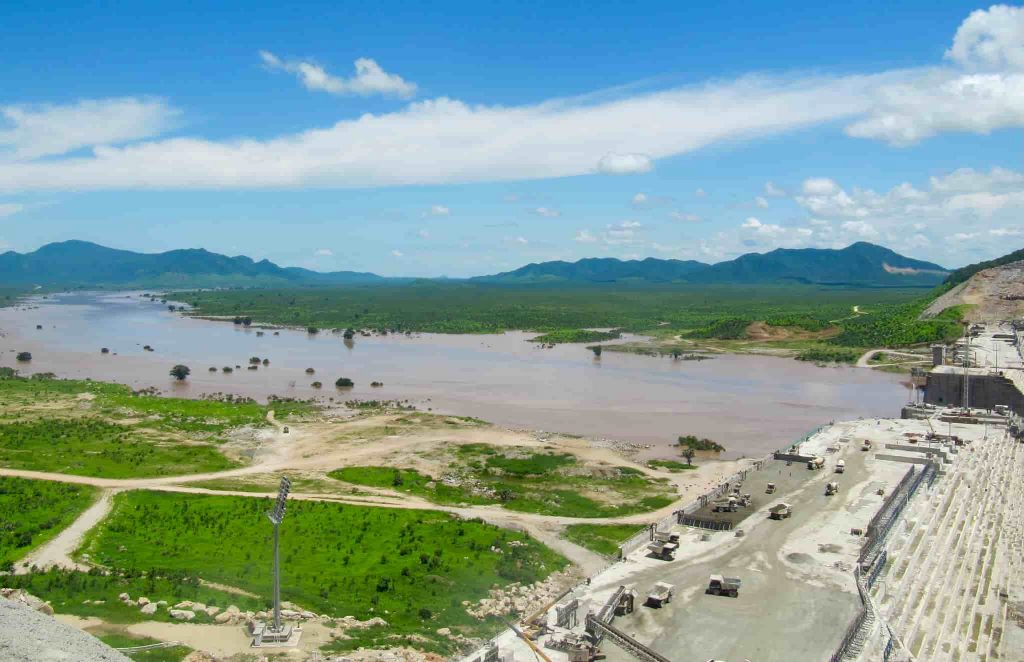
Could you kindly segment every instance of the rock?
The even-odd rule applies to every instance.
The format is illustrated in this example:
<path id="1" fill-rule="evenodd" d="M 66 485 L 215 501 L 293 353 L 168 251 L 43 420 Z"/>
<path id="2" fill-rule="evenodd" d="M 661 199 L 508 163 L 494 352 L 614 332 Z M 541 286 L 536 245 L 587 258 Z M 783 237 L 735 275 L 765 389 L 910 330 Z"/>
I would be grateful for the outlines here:
<path id="1" fill-rule="evenodd" d="M 207 607 L 204 603 L 194 602 L 190 608 L 191 609 L 198 612 L 201 611 L 206 611 Z"/>
<path id="2" fill-rule="evenodd" d="M 193 607 L 194 603 L 190 601 L 182 601 L 173 606 L 176 609 L 189 609 Z"/>
<path id="3" fill-rule="evenodd" d="M 190 610 L 176 609 L 172 609 L 168 612 L 171 618 L 178 620 L 192 621 L 195 617 L 195 612 Z"/>
<path id="4" fill-rule="evenodd" d="M 220 624 L 226 624 L 230 622 L 235 618 L 235 614 L 228 612 L 224 612 L 217 614 L 214 618 L 215 623 Z"/>
<path id="5" fill-rule="evenodd" d="M 213 617 L 217 615 L 220 611 L 220 608 L 215 606 L 210 606 L 205 609 L 205 612 L 208 616 Z"/>
<path id="6" fill-rule="evenodd" d="M 140 607 L 143 606 L 147 605 L 151 602 L 150 601 L 147 597 L 139 597 L 137 601 L 137 603 Z"/>
<path id="7" fill-rule="evenodd" d="M 237 606 L 233 605 L 229 605 L 229 606 L 226 610 L 227 613 L 235 614 L 239 614 L 240 612 L 239 608 Z"/>
<path id="8" fill-rule="evenodd" d="M 166 600 L 160 600 L 156 602 L 156 603 L 158 607 L 166 607 L 168 603 Z"/>
<path id="9" fill-rule="evenodd" d="M 202 651 L 193 651 L 182 660 L 182 662 L 219 662 L 217 658 L 210 654 Z"/>
<path id="10" fill-rule="evenodd" d="M 118 595 L 118 600 L 123 601 L 121 602 L 126 602 L 130 600 L 130 596 L 127 592 L 123 592 Z"/>
<path id="11" fill-rule="evenodd" d="M 156 613 L 157 609 L 157 605 L 154 603 L 147 603 L 141 607 L 140 611 L 142 614 L 151 615 Z"/>
<path id="12" fill-rule="evenodd" d="M 302 611 L 300 615 L 302 619 L 308 620 L 312 620 L 317 618 L 317 614 L 310 611 Z"/>
<path id="13" fill-rule="evenodd" d="M 37 611 L 46 615 L 50 616 L 54 616 L 54 611 L 52 607 L 49 603 L 43 602 L 37 609 Z"/>
<path id="14" fill-rule="evenodd" d="M 444 627 L 443 627 L 436 630 L 436 634 L 447 637 L 451 635 L 451 631 L 450 628 Z"/>

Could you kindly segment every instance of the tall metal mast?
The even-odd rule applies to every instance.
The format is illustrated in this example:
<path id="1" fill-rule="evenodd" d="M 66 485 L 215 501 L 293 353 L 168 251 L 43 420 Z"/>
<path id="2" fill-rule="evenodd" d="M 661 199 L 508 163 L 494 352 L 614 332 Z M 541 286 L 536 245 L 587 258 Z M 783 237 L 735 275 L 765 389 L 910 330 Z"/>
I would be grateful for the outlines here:
<path id="1" fill-rule="evenodd" d="M 965 323 L 965 348 L 963 366 L 964 364 L 964 377 L 963 384 L 962 405 L 965 410 L 969 410 L 969 384 L 970 354 L 971 339 L 969 323 Z"/>
<path id="2" fill-rule="evenodd" d="M 273 538 L 274 542 L 273 573 L 273 594 L 274 606 L 272 632 L 278 633 L 282 631 L 282 627 L 280 611 L 280 569 L 279 546 L 279 527 L 285 515 L 287 497 L 290 491 L 291 481 L 286 477 L 282 477 L 277 498 L 273 509 L 266 514 L 274 526 Z"/>

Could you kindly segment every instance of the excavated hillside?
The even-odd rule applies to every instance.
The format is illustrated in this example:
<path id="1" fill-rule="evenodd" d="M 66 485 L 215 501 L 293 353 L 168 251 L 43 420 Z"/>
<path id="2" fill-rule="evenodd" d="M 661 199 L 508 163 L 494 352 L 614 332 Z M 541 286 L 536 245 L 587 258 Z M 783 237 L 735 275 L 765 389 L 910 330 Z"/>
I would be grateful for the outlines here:
<path id="1" fill-rule="evenodd" d="M 965 319 L 972 322 L 987 322 L 1019 318 L 1024 317 L 1024 260 L 979 271 L 969 279 L 936 299 L 922 314 L 923 318 L 933 317 L 949 307 L 966 304 L 970 306 L 964 313 Z"/>

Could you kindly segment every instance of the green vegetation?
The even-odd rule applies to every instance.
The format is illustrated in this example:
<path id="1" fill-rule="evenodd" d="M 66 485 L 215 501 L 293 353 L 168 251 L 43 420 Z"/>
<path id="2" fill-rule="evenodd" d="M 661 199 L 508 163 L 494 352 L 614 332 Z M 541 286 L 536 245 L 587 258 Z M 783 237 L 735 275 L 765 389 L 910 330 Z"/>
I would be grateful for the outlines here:
<path id="1" fill-rule="evenodd" d="M 682 463 L 671 460 L 650 460 L 647 464 L 652 467 L 665 469 L 673 473 L 696 469 L 696 466 L 688 463 Z"/>
<path id="2" fill-rule="evenodd" d="M 420 282 L 403 285 L 340 286 L 314 289 L 230 290 L 176 293 L 172 298 L 189 303 L 201 316 L 249 316 L 261 322 L 327 329 L 380 329 L 449 333 L 488 333 L 513 329 L 547 331 L 571 329 L 608 328 L 672 335 L 701 329 L 721 320 L 798 319 L 802 328 L 849 316 L 853 306 L 902 304 L 921 296 L 920 290 L 848 288 L 802 285 L 699 285 L 687 284 L 601 285 L 509 286 L 496 284 Z"/>
<path id="3" fill-rule="evenodd" d="M 137 662 L 179 662 L 193 651 L 190 647 L 182 645 L 125 653 L 126 656 Z M 98 635 L 99 639 L 109 646 L 115 648 L 129 648 L 156 644 L 161 643 L 159 640 L 148 637 L 139 637 L 118 633 L 103 633 Z"/>
<path id="4" fill-rule="evenodd" d="M 13 563 L 55 536 L 77 518 L 94 500 L 97 491 L 92 487 L 11 477 L 0 477 L 0 571 L 10 570 Z"/>
<path id="5" fill-rule="evenodd" d="M 351 484 L 397 490 L 440 504 L 501 505 L 507 509 L 549 515 L 580 517 L 611 517 L 655 510 L 673 502 L 674 493 L 665 481 L 651 478 L 630 467 L 588 467 L 581 465 L 573 455 L 542 453 L 516 454 L 483 444 L 470 444 L 457 447 L 444 480 L 439 480 L 412 469 L 372 466 L 347 467 L 330 472 L 328 476 Z"/>
<path id="6" fill-rule="evenodd" d="M 117 597 L 124 591 L 134 599 L 144 596 L 154 602 L 165 601 L 172 607 L 179 602 L 188 600 L 225 608 L 232 604 L 243 610 L 259 611 L 268 608 L 269 601 L 211 588 L 200 583 L 193 568 L 187 571 L 168 569 L 164 563 L 156 563 L 143 569 L 138 567 L 123 567 L 112 573 L 96 569 L 85 572 L 55 568 L 40 572 L 4 577 L 4 586 L 19 588 L 50 602 L 56 612 L 83 616 L 96 616 L 109 623 L 134 623 L 148 620 L 171 621 L 166 608 L 160 608 L 152 615 L 142 614 L 137 606 L 124 604 Z M 195 623 L 212 623 L 213 619 L 203 613 L 197 613 Z"/>
<path id="7" fill-rule="evenodd" d="M 572 542 L 605 556 L 617 556 L 619 545 L 640 531 L 643 527 L 626 524 L 621 525 L 589 524 L 574 524 L 566 527 L 563 537 Z"/>
<path id="8" fill-rule="evenodd" d="M 747 337 L 747 328 L 754 320 L 741 318 L 727 318 L 725 319 L 716 320 L 704 327 L 687 332 L 685 335 L 690 338 L 719 339 L 741 339 Z"/>
<path id="9" fill-rule="evenodd" d="M 856 363 L 863 351 L 845 347 L 815 346 L 803 350 L 798 353 L 795 358 L 802 361 L 808 361 L 820 363 Z"/>
<path id="10" fill-rule="evenodd" d="M 702 451 L 721 452 L 725 450 L 723 446 L 712 440 L 705 438 L 699 438 L 694 435 L 687 435 L 678 437 L 677 445 L 684 448 L 696 451 Z"/>
<path id="11" fill-rule="evenodd" d="M 435 634 L 436 628 L 447 627 L 471 637 L 486 634 L 501 626 L 496 622 L 481 623 L 467 614 L 461 601 L 485 598 L 492 586 L 513 582 L 532 583 L 563 567 L 567 561 L 524 534 L 436 512 L 364 507 L 319 502 L 297 501 L 290 503 L 281 539 L 281 557 L 285 567 L 282 598 L 317 612 L 335 616 L 352 615 L 362 619 L 381 615 L 391 626 L 369 633 L 360 645 L 398 645 L 404 636 L 421 635 L 439 652 L 452 652 L 452 642 Z M 119 494 L 105 526 L 91 532 L 83 546 L 91 560 L 131 575 L 144 572 L 162 576 L 176 572 L 266 595 L 270 583 L 271 529 L 264 516 L 270 499 L 132 491 Z M 336 644 L 343 648 L 356 640 L 342 640 Z"/>
<path id="12" fill-rule="evenodd" d="M 0 464 L 21 469 L 113 478 L 139 477 L 207 472 L 227 469 L 236 465 L 211 445 L 188 445 L 178 442 L 163 443 L 150 438 L 130 426 L 115 424 L 92 418 L 66 420 L 56 419 L 0 424 Z"/>
<path id="13" fill-rule="evenodd" d="M 621 332 L 617 331 L 612 331 L 608 332 L 583 329 L 558 329 L 530 339 L 533 342 L 545 344 L 580 343 L 585 343 L 598 342 L 616 339 L 621 337 Z"/>
<path id="14" fill-rule="evenodd" d="M 1015 262 L 1024 260 L 1024 249 L 1020 249 L 998 258 L 991 260 L 972 264 L 953 271 L 947 278 L 944 283 L 944 288 L 949 289 L 967 280 L 975 274 L 983 270 Z"/>
<path id="15" fill-rule="evenodd" d="M 843 322 L 841 333 L 827 341 L 832 344 L 850 347 L 894 347 L 951 340 L 962 334 L 960 318 L 963 311 L 961 307 L 952 307 L 944 311 L 932 319 L 922 321 L 917 319 L 931 301 L 923 299 L 907 304 L 877 307 L 868 314 L 849 319 Z"/>

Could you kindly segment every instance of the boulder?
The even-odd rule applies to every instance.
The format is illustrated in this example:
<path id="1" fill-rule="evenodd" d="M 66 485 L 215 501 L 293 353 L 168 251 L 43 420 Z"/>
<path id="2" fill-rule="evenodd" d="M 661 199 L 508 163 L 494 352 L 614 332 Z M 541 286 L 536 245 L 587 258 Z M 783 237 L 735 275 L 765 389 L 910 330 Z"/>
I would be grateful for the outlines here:
<path id="1" fill-rule="evenodd" d="M 436 634 L 447 637 L 451 635 L 451 631 L 450 628 L 444 627 L 443 627 L 436 630 Z"/>
<path id="2" fill-rule="evenodd" d="M 147 603 L 141 607 L 140 611 L 142 614 L 151 615 L 156 613 L 157 609 L 157 605 L 154 603 Z"/>
<path id="3" fill-rule="evenodd" d="M 220 624 L 227 624 L 235 619 L 235 614 L 228 612 L 224 612 L 217 614 L 214 618 L 215 623 Z"/>
<path id="4" fill-rule="evenodd" d="M 37 611 L 46 615 L 50 616 L 54 616 L 54 611 L 52 607 L 48 602 L 43 602 L 37 609 Z"/>
<path id="5" fill-rule="evenodd" d="M 189 609 L 193 607 L 194 603 L 190 601 L 183 601 L 174 605 L 174 609 Z"/>
<path id="6" fill-rule="evenodd" d="M 149 604 L 150 600 L 146 597 L 139 597 L 137 601 L 137 604 L 141 607 Z"/>
<path id="7" fill-rule="evenodd" d="M 177 620 L 192 621 L 195 617 L 195 612 L 190 610 L 176 609 L 172 609 L 168 612 L 170 617 Z"/>
<path id="8" fill-rule="evenodd" d="M 227 609 L 226 610 L 227 613 L 235 614 L 239 614 L 240 612 L 239 608 L 237 606 L 233 605 L 229 605 Z"/>
<path id="9" fill-rule="evenodd" d="M 206 611 L 207 607 L 204 603 L 194 602 L 190 608 L 191 609 L 197 612 Z"/>
<path id="10" fill-rule="evenodd" d="M 158 607 L 166 607 L 168 603 L 166 600 L 160 600 L 155 603 Z"/>
<path id="11" fill-rule="evenodd" d="M 118 600 L 123 601 L 121 602 L 126 602 L 130 600 L 130 596 L 127 592 L 123 592 L 118 595 Z"/>
<path id="12" fill-rule="evenodd" d="M 219 607 L 213 606 L 208 606 L 205 610 L 205 612 L 208 616 L 213 617 L 221 611 Z"/>

